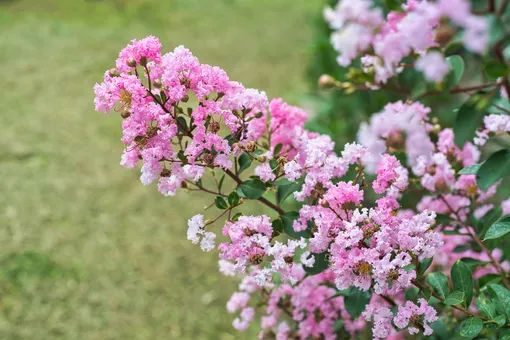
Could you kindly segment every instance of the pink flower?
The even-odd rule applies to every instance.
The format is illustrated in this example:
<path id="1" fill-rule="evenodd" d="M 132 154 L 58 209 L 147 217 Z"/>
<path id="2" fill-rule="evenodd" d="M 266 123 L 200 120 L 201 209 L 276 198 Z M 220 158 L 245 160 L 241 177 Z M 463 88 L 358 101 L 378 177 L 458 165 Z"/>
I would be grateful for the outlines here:
<path id="1" fill-rule="evenodd" d="M 426 79 L 433 82 L 438 82 L 442 81 L 445 75 L 450 71 L 449 67 L 441 53 L 434 51 L 425 54 L 420 57 L 417 61 L 415 66 L 417 70 L 419 70 L 423 72 Z"/>
<path id="2" fill-rule="evenodd" d="M 428 305 L 427 301 L 421 297 L 418 301 L 420 305 L 419 307 L 410 301 L 407 301 L 404 306 L 399 306 L 397 315 L 393 320 L 396 326 L 402 329 L 406 328 L 410 324 L 411 324 L 408 329 L 409 333 L 413 335 L 419 333 L 421 327 L 424 329 L 423 334 L 427 336 L 432 334 L 432 329 L 428 324 L 437 320 L 437 314 L 434 308 Z"/>
<path id="3" fill-rule="evenodd" d="M 134 67 L 128 65 L 128 60 L 133 59 L 138 67 L 142 58 L 145 58 L 146 63 L 149 59 L 159 64 L 161 56 L 161 44 L 158 38 L 151 36 L 150 36 L 138 41 L 134 38 L 130 44 L 120 52 L 119 57 L 116 62 L 116 66 L 119 72 L 131 71 Z"/>
<path id="4" fill-rule="evenodd" d="M 384 155 L 377 165 L 377 178 L 372 185 L 376 193 L 381 194 L 388 189 L 393 189 L 393 194 L 403 191 L 407 188 L 408 182 L 408 173 L 407 169 L 403 168 L 400 163 L 395 156 L 389 155 Z"/>

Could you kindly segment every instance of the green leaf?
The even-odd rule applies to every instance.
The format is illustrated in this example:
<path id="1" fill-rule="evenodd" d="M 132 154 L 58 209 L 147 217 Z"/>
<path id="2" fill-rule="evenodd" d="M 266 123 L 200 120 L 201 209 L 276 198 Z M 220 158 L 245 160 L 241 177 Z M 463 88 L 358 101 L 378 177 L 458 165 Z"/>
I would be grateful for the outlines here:
<path id="1" fill-rule="evenodd" d="M 276 199 L 279 204 L 283 202 L 289 195 L 301 189 L 301 184 L 297 182 L 291 182 L 290 184 L 284 185 L 278 185 L 277 190 Z"/>
<path id="2" fill-rule="evenodd" d="M 179 116 L 178 118 L 177 116 L 177 121 L 179 122 L 178 126 L 178 130 L 183 133 L 186 133 L 188 128 L 187 127 L 187 123 L 185 119 L 183 117 Z"/>
<path id="3" fill-rule="evenodd" d="M 478 266 L 484 266 L 490 263 L 490 261 L 481 261 L 476 259 L 470 258 L 461 258 L 461 261 L 469 266 L 469 267 L 472 271 Z"/>
<path id="4" fill-rule="evenodd" d="M 443 225 L 447 225 L 451 224 L 453 220 L 452 217 L 449 216 L 444 214 L 436 214 L 436 218 L 435 221 L 437 225 L 441 224 Z"/>
<path id="5" fill-rule="evenodd" d="M 333 332 L 336 333 L 340 332 L 342 329 L 344 325 L 343 321 L 339 319 L 340 320 L 336 320 L 333 324 Z"/>
<path id="6" fill-rule="evenodd" d="M 481 166 L 481 164 L 476 164 L 466 167 L 459 171 L 459 174 L 464 175 L 476 175 L 477 172 Z"/>
<path id="7" fill-rule="evenodd" d="M 408 300 L 414 300 L 416 297 L 419 291 L 418 287 L 412 286 L 408 288 L 405 293 L 405 299 Z"/>
<path id="8" fill-rule="evenodd" d="M 418 263 L 418 267 L 417 276 L 418 278 L 422 276 L 430 266 L 432 264 L 433 258 L 427 258 Z"/>
<path id="9" fill-rule="evenodd" d="M 411 93 L 411 98 L 416 100 L 424 94 L 426 93 L 427 89 L 427 84 L 424 82 L 420 82 L 419 84 L 415 86 Z"/>
<path id="10" fill-rule="evenodd" d="M 240 199 L 239 196 L 236 191 L 232 191 L 234 192 L 230 193 L 227 199 L 228 199 L 228 202 L 231 207 L 236 206 L 239 202 Z"/>
<path id="11" fill-rule="evenodd" d="M 459 109 L 453 126 L 454 134 L 454 142 L 459 148 L 463 148 L 466 141 L 472 140 L 475 136 L 475 131 L 481 126 L 487 108 L 491 105 L 492 96 L 489 96 L 485 93 L 479 92 L 472 95 Z"/>
<path id="12" fill-rule="evenodd" d="M 402 5 L 401 1 L 397 0 L 384 0 L 384 4 L 386 9 L 393 11 L 400 12 L 402 11 Z"/>
<path id="13" fill-rule="evenodd" d="M 501 281 L 501 277 L 499 275 L 495 274 L 488 274 L 483 276 L 478 279 L 478 287 L 481 289 L 486 286 L 490 284 L 494 284 L 499 282 Z"/>
<path id="14" fill-rule="evenodd" d="M 281 219 L 276 219 L 272 221 L 273 234 L 273 238 L 275 236 L 277 236 L 283 232 L 284 231 L 284 227 L 283 223 Z"/>
<path id="15" fill-rule="evenodd" d="M 494 319 L 496 316 L 496 309 L 495 305 L 492 301 L 488 300 L 485 294 L 481 293 L 479 297 L 476 299 L 475 304 L 476 308 L 479 310 L 482 315 L 490 319 Z"/>
<path id="16" fill-rule="evenodd" d="M 487 191 L 489 187 L 496 183 L 499 180 L 506 176 L 510 175 L 510 149 L 505 149 L 496 152 L 491 155 L 487 161 L 483 163 L 477 173 L 476 180 L 478 185 L 483 191 Z"/>
<path id="17" fill-rule="evenodd" d="M 464 337 L 473 337 L 477 335 L 482 331 L 483 327 L 483 322 L 481 319 L 472 317 L 465 320 L 461 323 L 461 328 L 460 335 Z"/>
<path id="18" fill-rule="evenodd" d="M 417 295 L 417 298 L 423 298 L 428 301 L 429 301 L 430 298 L 432 294 L 432 290 L 427 287 L 422 287 L 419 291 Z"/>
<path id="19" fill-rule="evenodd" d="M 490 29 L 489 42 L 489 46 L 493 46 L 494 45 L 500 40 L 504 38 L 505 34 L 505 26 L 502 21 L 500 17 L 493 14 L 487 16 L 488 18 L 488 22 Z"/>
<path id="20" fill-rule="evenodd" d="M 370 300 L 372 295 L 370 291 L 363 291 L 358 288 L 353 287 L 348 295 L 344 299 L 345 308 L 350 315 L 353 319 L 357 319 L 365 309 L 366 305 L 368 304 Z"/>
<path id="21" fill-rule="evenodd" d="M 503 236 L 510 232 L 510 215 L 505 215 L 504 217 L 492 224 L 485 235 L 483 241 L 491 239 L 495 239 Z"/>
<path id="22" fill-rule="evenodd" d="M 510 319 L 510 291 L 504 287 L 498 284 L 490 284 L 488 287 L 490 292 L 492 293 L 493 299 L 496 305 L 496 309 L 501 313 L 504 313 Z"/>
<path id="23" fill-rule="evenodd" d="M 506 317 L 503 315 L 499 315 L 495 317 L 494 320 L 498 326 L 499 327 L 503 327 L 506 323 Z"/>
<path id="24" fill-rule="evenodd" d="M 330 265 L 329 259 L 329 255 L 326 251 L 325 253 L 316 254 L 312 254 L 315 258 L 314 266 L 310 267 L 303 266 L 305 271 L 306 272 L 312 275 L 316 275 L 322 272 L 327 269 Z"/>
<path id="25" fill-rule="evenodd" d="M 241 183 L 237 189 L 237 192 L 240 197 L 244 197 L 248 199 L 257 199 L 261 197 L 265 192 L 266 191 L 266 187 L 265 185 L 261 180 L 257 179 L 251 179 Z"/>
<path id="26" fill-rule="evenodd" d="M 463 59 L 458 55 L 454 55 L 447 57 L 446 60 L 451 71 L 451 72 L 448 76 L 445 83 L 447 88 L 451 88 L 458 84 L 463 75 L 465 66 Z"/>
<path id="27" fill-rule="evenodd" d="M 223 210 L 227 208 L 228 206 L 226 202 L 223 197 L 219 196 L 217 196 L 215 200 L 215 203 L 216 207 Z"/>
<path id="28" fill-rule="evenodd" d="M 283 146 L 282 143 L 279 143 L 275 146 L 274 151 L 274 156 L 277 157 L 278 157 L 280 152 L 281 152 Z"/>
<path id="29" fill-rule="evenodd" d="M 465 298 L 463 303 L 464 307 L 468 308 L 471 302 L 473 296 L 473 292 L 474 284 L 471 270 L 467 264 L 459 260 L 458 259 L 452 267 L 451 272 L 451 277 L 453 285 L 454 290 L 463 292 Z"/>
<path id="30" fill-rule="evenodd" d="M 503 211 L 502 207 L 500 206 L 496 206 L 490 210 L 480 219 L 480 223 L 481 227 L 477 230 L 477 235 L 481 236 L 486 234 L 486 233 L 490 226 L 500 219 L 502 215 Z"/>
<path id="31" fill-rule="evenodd" d="M 450 294 L 445 298 L 444 303 L 444 304 L 449 305 L 456 305 L 462 303 L 464 300 L 464 293 L 461 291 L 454 291 L 454 292 Z"/>
<path id="32" fill-rule="evenodd" d="M 439 272 L 434 272 L 427 275 L 426 282 L 433 288 L 437 295 L 444 299 L 446 298 L 450 291 L 448 283 L 448 278 L 443 273 Z"/>
<path id="33" fill-rule="evenodd" d="M 308 238 L 312 235 L 311 234 L 310 230 L 307 228 L 306 230 L 297 232 L 294 229 L 293 224 L 295 220 L 299 217 L 299 213 L 294 211 L 293 211 L 285 213 L 281 217 L 281 219 L 283 223 L 283 229 L 285 233 L 291 237 L 298 239 L 302 237 Z"/>
<path id="34" fill-rule="evenodd" d="M 181 150 L 177 153 L 177 156 L 179 159 L 180 160 L 185 164 L 187 163 L 187 159 L 185 155 L 184 156 L 184 152 L 185 151 Z"/>
<path id="35" fill-rule="evenodd" d="M 494 79 L 496 79 L 500 77 L 504 77 L 509 74 L 508 73 L 509 71 L 508 66 L 500 62 L 495 60 L 491 60 L 491 61 L 486 62 L 483 67 L 484 72 L 490 77 Z"/>
<path id="36" fill-rule="evenodd" d="M 218 186 L 218 190 L 221 192 L 223 185 L 225 177 L 225 174 L 223 174 L 219 181 Z"/>
<path id="37" fill-rule="evenodd" d="M 335 294 L 328 298 L 328 300 L 330 300 L 340 296 L 345 296 L 349 295 L 350 291 L 350 288 L 346 288 L 348 289 L 341 290 L 337 290 Z M 335 288 L 336 290 L 336 287 L 332 287 Z"/>
<path id="38" fill-rule="evenodd" d="M 243 216 L 243 214 L 239 212 L 240 213 L 236 213 L 232 218 L 232 221 L 238 221 L 239 217 Z"/>
<path id="39" fill-rule="evenodd" d="M 238 173 L 239 174 L 250 167 L 252 162 L 252 161 L 248 154 L 244 153 L 239 157 L 238 162 L 239 166 Z"/>

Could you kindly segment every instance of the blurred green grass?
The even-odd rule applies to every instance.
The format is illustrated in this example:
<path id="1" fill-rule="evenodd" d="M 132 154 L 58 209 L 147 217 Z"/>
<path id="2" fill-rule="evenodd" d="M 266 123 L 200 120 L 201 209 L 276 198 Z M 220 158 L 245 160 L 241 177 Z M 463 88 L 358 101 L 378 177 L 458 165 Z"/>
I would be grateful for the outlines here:
<path id="1" fill-rule="evenodd" d="M 235 333 L 231 326 L 232 316 L 225 311 L 225 302 L 238 283 L 220 276 L 217 270 L 217 255 L 203 252 L 186 240 L 186 220 L 210 202 L 198 194 L 182 193 L 176 198 L 165 198 L 157 193 L 155 186 L 143 187 L 138 180 L 139 171 L 120 168 L 120 117 L 114 114 L 106 117 L 93 111 L 93 84 L 101 80 L 104 70 L 112 67 L 119 51 L 132 39 L 152 34 L 160 37 L 166 52 L 183 43 L 204 62 L 223 67 L 233 79 L 267 91 L 269 96 L 282 96 L 294 103 L 306 88 L 303 73 L 308 58 L 307 47 L 312 37 L 311 18 L 321 9 L 322 1 L 297 0 L 181 0 L 177 1 L 135 0 L 0 0 L 0 87 L 2 136 L 0 140 L 0 243 L 0 339 L 222 339 L 255 338 L 256 327 L 243 334 Z"/>

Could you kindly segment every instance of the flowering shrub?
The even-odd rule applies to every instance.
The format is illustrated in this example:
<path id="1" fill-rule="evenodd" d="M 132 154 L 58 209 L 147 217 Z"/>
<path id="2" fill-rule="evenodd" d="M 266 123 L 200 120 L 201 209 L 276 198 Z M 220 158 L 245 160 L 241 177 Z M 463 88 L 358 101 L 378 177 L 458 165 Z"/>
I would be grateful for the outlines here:
<path id="1" fill-rule="evenodd" d="M 362 90 L 393 89 L 404 98 L 387 104 L 359 129 L 357 142 L 345 144 L 338 155 L 331 137 L 306 130 L 307 114 L 303 110 L 231 80 L 222 69 L 203 64 L 182 46 L 162 56 L 160 41 L 154 37 L 134 41 L 121 51 L 115 67 L 105 73 L 103 83 L 95 85 L 95 110 L 121 112 L 124 149 L 121 165 L 130 169 L 141 163 L 141 182 L 147 185 L 157 180 L 159 193 L 171 197 L 179 190 L 201 191 L 211 195 L 212 207 L 218 210 L 210 220 L 200 213 L 189 219 L 187 238 L 206 252 L 218 248 L 220 273 L 243 278 L 226 309 L 235 315 L 233 326 L 242 332 L 260 315 L 260 339 L 330 339 L 366 336 L 369 327 L 374 339 L 435 335 L 439 339 L 455 336 L 509 337 L 510 271 L 505 237 L 510 231 L 510 200 L 497 200 L 497 188 L 510 170 L 510 147 L 493 153 L 482 162 L 482 145 L 489 144 L 494 135 L 507 145 L 510 125 L 508 68 L 503 51 L 506 43 L 502 18 L 508 2 L 487 1 L 489 18 L 474 14 L 467 0 L 425 2 L 410 0 L 400 7 L 388 0 L 383 8 L 369 0 L 341 0 L 334 9 L 327 8 L 324 16 L 334 30 L 332 38 L 340 66 L 348 66 L 360 58 L 359 68 L 353 67 L 345 81 L 324 76 L 318 81 L 323 88 L 341 88 L 345 95 Z M 453 128 L 440 126 L 437 114 L 418 100 L 429 96 L 467 94 L 466 102 L 459 108 Z M 458 85 L 464 71 L 464 60 L 460 54 L 451 54 L 451 42 L 462 45 L 463 53 L 489 59 L 485 72 L 495 80 L 466 88 Z M 400 87 L 398 76 L 405 71 L 423 76 L 413 89 Z M 256 201 L 265 207 L 267 215 L 249 215 L 243 208 L 248 201 Z M 493 32 L 498 25 L 503 26 L 503 36 Z"/>

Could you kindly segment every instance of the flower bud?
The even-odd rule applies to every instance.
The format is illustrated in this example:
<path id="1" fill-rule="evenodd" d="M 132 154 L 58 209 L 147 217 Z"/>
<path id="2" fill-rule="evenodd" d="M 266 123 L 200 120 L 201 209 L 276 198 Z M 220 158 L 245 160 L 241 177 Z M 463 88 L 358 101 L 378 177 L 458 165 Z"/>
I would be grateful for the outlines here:
<path id="1" fill-rule="evenodd" d="M 210 131 L 213 133 L 217 133 L 220 129 L 220 123 L 218 122 L 211 122 L 209 126 Z"/>
<path id="2" fill-rule="evenodd" d="M 255 114 L 255 118 L 261 118 L 263 115 L 263 113 L 261 112 L 259 112 Z"/>
<path id="3" fill-rule="evenodd" d="M 153 84 L 155 88 L 161 88 L 162 86 L 161 80 L 157 79 L 155 80 L 153 80 Z"/>
<path id="4" fill-rule="evenodd" d="M 129 67 L 136 67 L 136 60 L 133 58 L 129 58 L 126 63 Z"/>
<path id="5" fill-rule="evenodd" d="M 211 166 L 214 164 L 214 156 L 212 154 L 208 153 L 203 156 L 203 160 L 206 165 Z"/>
<path id="6" fill-rule="evenodd" d="M 330 75 L 324 74 L 319 77 L 318 84 L 320 89 L 329 89 L 334 88 L 338 86 L 338 82 Z"/>
<path id="7" fill-rule="evenodd" d="M 163 177 L 170 177 L 171 175 L 171 171 L 170 169 L 164 168 L 161 173 L 160 176 Z"/>
<path id="8" fill-rule="evenodd" d="M 132 113 L 128 110 L 123 110 L 121 113 L 121 117 L 125 119 L 129 117 L 131 114 Z"/>
<path id="9" fill-rule="evenodd" d="M 257 147 L 255 142 L 253 141 L 251 141 L 247 143 L 246 147 L 245 147 L 247 152 L 251 152 L 255 151 L 256 147 Z"/>
<path id="10" fill-rule="evenodd" d="M 267 157 L 263 155 L 260 155 L 256 157 L 256 160 L 262 163 L 265 163 L 267 161 Z"/>
<path id="11" fill-rule="evenodd" d="M 254 266 L 255 265 L 259 264 L 263 262 L 263 255 L 261 254 L 255 254 L 250 257 L 250 264 L 251 262 Z"/>
<path id="12" fill-rule="evenodd" d="M 120 74 L 116 68 L 111 68 L 109 71 L 109 76 L 112 77 L 116 77 L 120 76 Z"/>
<path id="13" fill-rule="evenodd" d="M 442 179 L 440 179 L 435 183 L 435 187 L 436 191 L 441 192 L 446 192 L 450 189 L 449 188 L 446 182 Z"/>
<path id="14" fill-rule="evenodd" d="M 140 59 L 140 62 L 139 62 L 142 67 L 148 66 L 147 65 L 147 58 L 144 56 L 143 55 Z"/>
<path id="15" fill-rule="evenodd" d="M 443 24 L 439 26 L 440 27 L 436 30 L 435 37 L 435 41 L 441 46 L 446 46 L 451 40 L 454 36 L 456 32 L 454 28 L 447 24 Z"/>
<path id="16" fill-rule="evenodd" d="M 186 93 L 181 99 L 181 101 L 185 103 L 188 102 L 189 98 L 189 97 Z"/>
<path id="17" fill-rule="evenodd" d="M 433 132 L 435 133 L 439 133 L 441 130 L 441 126 L 439 124 L 435 124 L 433 127 Z"/>

